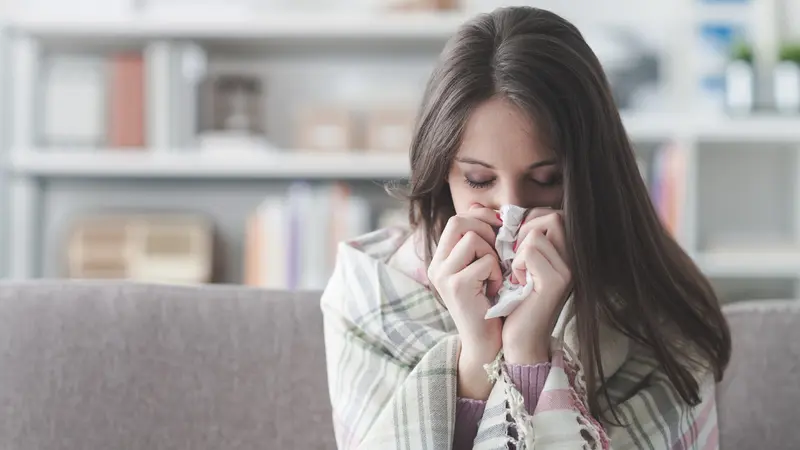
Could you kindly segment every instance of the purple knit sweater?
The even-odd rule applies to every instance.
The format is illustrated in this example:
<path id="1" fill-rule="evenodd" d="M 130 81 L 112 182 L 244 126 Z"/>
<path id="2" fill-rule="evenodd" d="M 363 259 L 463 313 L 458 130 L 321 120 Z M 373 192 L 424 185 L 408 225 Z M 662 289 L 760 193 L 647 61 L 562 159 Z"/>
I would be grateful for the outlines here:
<path id="1" fill-rule="evenodd" d="M 543 389 L 545 381 L 550 371 L 550 362 L 534 365 L 506 365 L 510 376 L 514 384 L 523 397 L 527 411 L 532 414 L 537 404 L 540 395 Z M 483 414 L 486 402 L 481 400 L 458 398 L 457 402 L 453 450 L 466 450 L 471 448 L 477 433 L 479 422 Z"/>

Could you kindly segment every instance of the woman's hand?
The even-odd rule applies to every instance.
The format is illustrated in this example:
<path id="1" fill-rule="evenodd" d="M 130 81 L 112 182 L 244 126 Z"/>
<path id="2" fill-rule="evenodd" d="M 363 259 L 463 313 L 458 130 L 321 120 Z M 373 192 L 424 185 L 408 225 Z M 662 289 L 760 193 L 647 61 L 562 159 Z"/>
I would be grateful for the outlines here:
<path id="1" fill-rule="evenodd" d="M 509 364 L 523 364 L 532 365 L 550 360 L 550 339 L 565 302 L 571 290 L 571 275 L 569 259 L 567 254 L 562 212 L 550 209 L 535 209 L 530 211 L 519 230 L 516 256 L 512 264 L 514 278 L 524 284 L 529 272 L 532 277 L 534 287 L 530 297 L 525 300 L 507 317 L 503 327 L 502 336 L 505 359 Z"/>
<path id="2" fill-rule="evenodd" d="M 452 217 L 446 225 L 428 270 L 428 277 L 447 307 L 455 323 L 461 342 L 458 371 L 460 396 L 476 399 L 486 399 L 492 387 L 486 377 L 483 365 L 492 361 L 498 354 L 502 344 L 502 323 L 500 319 L 485 320 L 484 316 L 490 306 L 488 295 L 494 297 L 502 284 L 502 274 L 494 244 L 496 234 L 494 228 L 502 224 L 496 211 L 475 205 L 466 213 Z"/>

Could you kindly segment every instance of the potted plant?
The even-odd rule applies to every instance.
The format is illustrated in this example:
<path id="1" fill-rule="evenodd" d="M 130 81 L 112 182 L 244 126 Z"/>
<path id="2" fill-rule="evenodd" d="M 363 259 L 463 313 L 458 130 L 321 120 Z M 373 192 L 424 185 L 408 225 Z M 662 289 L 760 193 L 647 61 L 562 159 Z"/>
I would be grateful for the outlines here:
<path id="1" fill-rule="evenodd" d="M 738 42 L 732 47 L 731 57 L 726 70 L 726 103 L 729 111 L 736 113 L 750 113 L 753 109 L 755 93 L 755 73 L 753 65 L 753 53 L 752 48 L 747 42 Z"/>
<path id="2" fill-rule="evenodd" d="M 781 113 L 795 114 L 800 113 L 800 44 L 796 43 L 792 44 L 786 44 L 781 47 L 779 55 L 779 61 L 774 70 L 774 97 L 776 109 Z"/>

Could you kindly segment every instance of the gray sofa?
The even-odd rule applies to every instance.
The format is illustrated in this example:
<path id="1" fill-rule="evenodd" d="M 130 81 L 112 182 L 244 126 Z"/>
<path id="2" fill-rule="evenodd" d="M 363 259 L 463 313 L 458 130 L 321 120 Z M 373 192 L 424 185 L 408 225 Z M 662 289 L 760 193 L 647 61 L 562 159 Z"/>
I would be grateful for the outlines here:
<path id="1" fill-rule="evenodd" d="M 231 286 L 183 287 L 122 283 L 41 281 L 25 283 L 0 283 L 0 443 L 2 449 L 25 450 L 74 449 L 223 450 L 246 449 L 334 449 L 328 401 L 318 293 L 286 293 Z M 800 428 L 795 425 L 800 397 L 800 302 L 743 303 L 727 310 L 735 336 L 736 353 L 728 376 L 719 389 L 722 449 L 799 448 Z"/>

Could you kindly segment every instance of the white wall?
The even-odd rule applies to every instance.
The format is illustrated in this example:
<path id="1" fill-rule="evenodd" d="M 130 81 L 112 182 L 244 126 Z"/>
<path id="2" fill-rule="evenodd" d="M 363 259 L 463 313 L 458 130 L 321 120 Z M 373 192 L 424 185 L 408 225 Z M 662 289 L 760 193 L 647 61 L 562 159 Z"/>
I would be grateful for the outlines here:
<path id="1" fill-rule="evenodd" d="M 783 0 L 787 3 L 784 6 L 784 16 L 786 20 L 784 24 L 788 36 L 793 39 L 800 41 L 800 0 Z"/>

